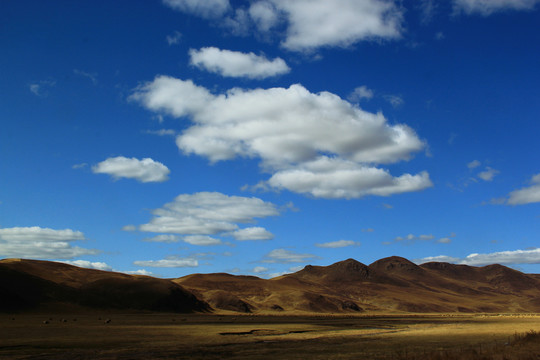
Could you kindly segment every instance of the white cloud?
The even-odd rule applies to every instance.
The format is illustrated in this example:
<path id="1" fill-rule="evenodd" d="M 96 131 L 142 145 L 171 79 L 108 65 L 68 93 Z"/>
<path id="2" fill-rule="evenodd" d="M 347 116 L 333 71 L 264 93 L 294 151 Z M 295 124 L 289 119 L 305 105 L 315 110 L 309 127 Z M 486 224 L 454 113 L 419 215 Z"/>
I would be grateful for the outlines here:
<path id="1" fill-rule="evenodd" d="M 271 0 L 270 2 L 280 11 L 285 14 L 288 23 L 286 38 L 281 45 L 290 50 L 299 51 L 310 50 L 325 46 L 336 46 L 347 47 L 361 40 L 392 39 L 401 37 L 403 15 L 401 10 L 393 1 L 383 0 L 336 0 L 332 1 L 322 0 Z"/>
<path id="2" fill-rule="evenodd" d="M 261 266 L 258 266 L 253 269 L 253 272 L 258 274 L 261 273 L 266 273 L 269 269 L 265 267 Z"/>
<path id="3" fill-rule="evenodd" d="M 154 81 L 139 86 L 130 97 L 152 111 L 168 113 L 175 117 L 188 117 L 194 124 L 177 137 L 177 146 L 186 154 L 194 153 L 206 157 L 213 162 L 233 159 L 237 157 L 260 158 L 262 168 L 275 174 L 268 183 L 274 186 L 317 196 L 352 198 L 368 194 L 383 195 L 420 190 L 433 186 L 426 171 L 416 175 L 405 174 L 394 179 L 387 171 L 372 166 L 377 163 L 382 164 L 393 163 L 410 159 L 413 153 L 425 148 L 425 144 L 410 127 L 402 124 L 389 125 L 381 113 L 369 113 L 329 92 L 311 93 L 301 85 L 293 85 L 288 88 L 257 89 L 252 90 L 232 89 L 225 94 L 213 95 L 206 89 L 190 82 L 165 76 L 157 76 Z M 316 186 L 310 187 L 290 175 L 298 171 Z"/>
<path id="4" fill-rule="evenodd" d="M 243 6 L 233 9 L 228 0 L 163 0 L 164 4 L 176 10 L 195 15 L 203 18 L 217 20 L 218 24 L 226 28 L 236 35 L 246 35 L 252 32 L 253 26 L 261 34 L 267 35 L 275 28 L 285 27 L 284 39 L 281 44 L 284 48 L 294 51 L 310 51 L 322 47 L 348 47 L 360 41 L 368 40 L 397 39 L 401 37 L 403 17 L 403 9 L 392 0 L 335 0 L 331 1 L 323 0 L 266 0 L 252 1 L 249 7 Z"/>
<path id="5" fill-rule="evenodd" d="M 240 229 L 230 234 L 236 239 L 240 241 L 255 240 L 268 240 L 273 239 L 274 235 L 265 229 L 261 227 L 250 227 L 248 228 Z"/>
<path id="6" fill-rule="evenodd" d="M 418 259 L 414 260 L 415 263 L 420 264 L 430 262 L 439 262 L 456 263 L 460 261 L 460 259 L 455 257 L 452 257 L 444 255 L 438 255 L 440 256 L 427 257 L 420 259 Z"/>
<path id="7" fill-rule="evenodd" d="M 385 94 L 384 99 L 388 102 L 395 108 L 399 107 L 405 103 L 405 102 L 401 96 L 397 95 L 386 95 Z"/>
<path id="8" fill-rule="evenodd" d="M 304 262 L 308 260 L 318 258 L 314 255 L 310 254 L 301 254 L 285 249 L 281 248 L 279 249 L 275 249 L 266 254 L 262 262 L 267 263 L 299 263 Z"/>
<path id="9" fill-rule="evenodd" d="M 229 0 L 206 0 L 202 1 L 198 0 L 163 0 L 163 3 L 168 6 L 175 10 L 188 13 L 209 19 L 213 18 L 217 18 L 221 16 L 227 12 L 230 8 Z"/>
<path id="10" fill-rule="evenodd" d="M 103 262 L 93 262 L 85 260 L 75 260 L 71 261 L 61 261 L 64 263 L 84 268 L 107 271 L 112 271 L 113 269 L 112 267 L 107 264 Z"/>
<path id="11" fill-rule="evenodd" d="M 437 238 L 432 234 L 423 234 L 419 235 L 409 234 L 405 236 L 399 236 L 394 239 L 394 242 L 399 242 L 406 243 L 410 244 L 419 241 L 432 241 Z M 442 244 L 447 244 L 451 242 L 452 238 L 456 237 L 456 233 L 452 233 L 445 237 L 440 238 L 435 242 Z M 392 242 L 386 242 L 383 244 L 388 245 L 392 244 Z"/>
<path id="12" fill-rule="evenodd" d="M 259 1 L 251 4 L 251 5 L 248 11 L 250 17 L 254 22 L 259 31 L 266 32 L 276 25 L 279 21 L 278 13 L 276 9 L 270 2 L 266 1 Z"/>
<path id="13" fill-rule="evenodd" d="M 540 174 L 537 174 L 532 177 L 530 186 L 522 188 L 518 190 L 513 191 L 508 195 L 509 197 L 507 203 L 511 205 L 520 205 L 540 202 Z"/>
<path id="14" fill-rule="evenodd" d="M 467 164 L 467 166 L 469 169 L 473 169 L 479 167 L 481 164 L 481 162 L 477 160 L 475 160 L 471 161 L 471 162 Z"/>
<path id="15" fill-rule="evenodd" d="M 340 240 L 336 241 L 316 244 L 317 247 L 326 248 L 339 248 L 357 245 L 359 244 L 354 241 L 348 240 Z"/>
<path id="16" fill-rule="evenodd" d="M 88 249 L 72 246 L 70 242 L 85 240 L 84 234 L 79 231 L 74 231 L 70 229 L 56 230 L 48 228 L 34 227 L 15 227 L 11 228 L 0 228 L 0 257 L 7 257 L 26 258 L 49 259 L 68 259 L 85 255 L 94 255 L 100 252 L 98 250 Z"/>
<path id="17" fill-rule="evenodd" d="M 358 164 L 354 162 L 325 157 L 321 157 L 314 161 L 300 165 L 294 168 L 276 172 L 268 181 L 269 186 L 280 189 L 284 188 L 299 193 L 308 194 L 320 198 L 347 198 L 360 198 L 367 195 L 387 196 L 407 192 L 422 190 L 433 186 L 426 171 L 416 175 L 405 174 L 399 177 L 393 177 L 385 170 Z"/>
<path id="18" fill-rule="evenodd" d="M 154 274 L 153 273 L 148 271 L 144 269 L 137 269 L 139 270 L 129 271 L 123 271 L 123 273 L 133 275 L 139 275 L 150 276 L 154 276 Z"/>
<path id="19" fill-rule="evenodd" d="M 492 181 L 495 176 L 496 175 L 500 172 L 499 171 L 490 167 L 486 167 L 485 170 L 479 173 L 478 172 L 478 177 L 485 181 Z"/>
<path id="20" fill-rule="evenodd" d="M 175 31 L 171 34 L 166 36 L 166 40 L 169 46 L 178 44 L 180 41 L 182 37 L 182 35 L 179 31 Z"/>
<path id="21" fill-rule="evenodd" d="M 97 73 L 89 73 L 81 70 L 75 69 L 73 71 L 76 75 L 88 78 L 95 86 L 98 83 L 97 78 Z"/>
<path id="22" fill-rule="evenodd" d="M 270 60 L 263 56 L 252 53 L 245 53 L 227 50 L 222 50 L 215 47 L 204 47 L 199 50 L 191 49 L 189 52 L 191 65 L 227 77 L 244 77 L 252 79 L 262 79 L 288 73 L 290 69 L 282 58 L 277 58 Z"/>
<path id="23" fill-rule="evenodd" d="M 508 10 L 533 10 L 540 0 L 454 0 L 453 5 L 454 9 L 457 13 L 461 11 L 467 14 L 478 14 L 486 16 L 496 12 Z"/>
<path id="24" fill-rule="evenodd" d="M 168 175 L 170 171 L 165 165 L 150 158 L 145 158 L 141 160 L 134 158 L 128 158 L 121 156 L 117 157 L 109 158 L 92 167 L 92 171 L 95 173 L 108 174 L 112 176 L 116 179 L 121 178 L 131 178 L 141 182 L 163 182 L 169 180 Z"/>
<path id="25" fill-rule="evenodd" d="M 56 80 L 43 80 L 30 84 L 29 86 L 29 90 L 35 95 L 41 97 L 47 97 L 49 93 L 49 89 L 55 86 L 56 84 Z"/>
<path id="26" fill-rule="evenodd" d="M 369 99 L 373 98 L 374 94 L 373 90 L 370 89 L 366 86 L 361 86 L 356 88 L 355 88 L 352 93 L 348 96 L 348 99 L 353 102 L 359 102 L 365 99 L 369 100 Z"/>
<path id="27" fill-rule="evenodd" d="M 145 131 L 145 133 L 154 135 L 163 136 L 174 136 L 178 133 L 175 130 L 171 129 L 162 129 L 158 130 L 149 130 Z"/>
<path id="28" fill-rule="evenodd" d="M 152 242 L 172 243 L 174 243 L 179 241 L 179 237 L 175 235 L 167 234 L 163 234 L 148 238 L 144 238 L 143 241 Z"/>
<path id="29" fill-rule="evenodd" d="M 431 261 L 442 261 L 475 266 L 481 266 L 493 264 L 511 265 L 526 264 L 540 264 L 540 248 L 529 250 L 522 250 L 506 251 L 482 254 L 477 253 L 473 253 L 464 258 L 458 258 L 445 256 L 429 257 L 418 260 L 417 262 L 421 263 Z"/>
<path id="30" fill-rule="evenodd" d="M 139 231 L 179 234 L 186 235 L 214 235 L 219 234 L 226 236 L 238 230 L 238 223 L 253 223 L 255 219 L 279 215 L 279 211 L 274 204 L 252 197 L 229 196 L 215 192 L 202 192 L 200 193 L 179 195 L 171 202 L 166 204 L 161 208 L 152 211 L 153 217 L 149 223 L 138 226 Z M 205 245 L 216 244 L 218 240 L 202 237 L 183 237 L 186 242 L 200 245 L 204 243 Z M 262 228 L 254 228 L 259 236 L 266 231 Z M 248 232 L 238 233 L 245 236 Z"/>
<path id="31" fill-rule="evenodd" d="M 167 257 L 169 258 L 159 260 L 137 261 L 134 262 L 134 265 L 146 267 L 172 268 L 193 267 L 197 267 L 199 264 L 197 260 L 193 258 L 189 258 Z"/>
<path id="32" fill-rule="evenodd" d="M 222 243 L 221 240 L 209 236 L 203 235 L 191 235 L 189 236 L 185 236 L 183 239 L 185 242 L 194 245 L 203 246 L 218 245 Z"/>
<path id="33" fill-rule="evenodd" d="M 433 19 L 437 11 L 438 6 L 437 5 L 434 1 L 435 0 L 420 0 L 419 4 L 417 6 L 420 10 L 422 16 L 421 19 L 422 24 L 426 25 L 430 23 Z"/>
<path id="34" fill-rule="evenodd" d="M 89 165 L 86 163 L 81 163 L 77 164 L 74 164 L 72 167 L 72 169 L 81 169 L 86 167 Z"/>

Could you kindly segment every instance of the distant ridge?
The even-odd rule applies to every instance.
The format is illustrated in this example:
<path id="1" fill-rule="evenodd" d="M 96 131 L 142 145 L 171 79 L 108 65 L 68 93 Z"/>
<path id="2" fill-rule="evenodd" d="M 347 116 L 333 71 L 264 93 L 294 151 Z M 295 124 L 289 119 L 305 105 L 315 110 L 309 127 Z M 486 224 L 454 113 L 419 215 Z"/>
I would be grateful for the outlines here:
<path id="1" fill-rule="evenodd" d="M 7 312 L 40 308 L 44 306 L 61 308 L 70 305 L 86 308 L 163 311 L 182 312 L 209 311 L 210 307 L 183 287 L 169 280 L 82 268 L 62 263 L 34 260 L 7 259 L 0 261 L 0 311 Z"/>
<path id="2" fill-rule="evenodd" d="M 72 306 L 83 308 L 183 312 L 250 313 L 375 313 L 408 312 L 419 313 L 488 312 L 509 313 L 540 312 L 540 275 L 523 273 L 498 264 L 479 267 L 438 262 L 433 262 L 417 265 L 404 258 L 394 256 L 378 260 L 367 266 L 351 258 L 328 266 L 307 266 L 298 272 L 267 280 L 252 276 L 238 276 L 224 273 L 206 274 L 194 274 L 175 279 L 164 279 L 81 268 L 61 263 L 47 261 L 12 259 L 0 260 L 0 311 L 6 312 L 45 308 Z"/>

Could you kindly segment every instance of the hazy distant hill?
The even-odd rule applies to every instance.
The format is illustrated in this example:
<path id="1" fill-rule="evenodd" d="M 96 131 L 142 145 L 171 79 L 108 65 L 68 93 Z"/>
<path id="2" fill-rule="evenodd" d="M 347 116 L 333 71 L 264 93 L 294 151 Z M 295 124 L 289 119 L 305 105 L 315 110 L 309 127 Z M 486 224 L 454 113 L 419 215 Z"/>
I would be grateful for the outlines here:
<path id="1" fill-rule="evenodd" d="M 527 274 L 499 265 L 476 267 L 435 262 L 417 265 L 401 257 L 389 257 L 377 261 L 367 266 L 351 258 L 328 266 L 306 266 L 303 270 L 268 280 L 252 276 L 236 276 L 224 273 L 208 274 L 194 274 L 176 279 L 163 279 L 86 269 L 60 263 L 43 261 L 10 259 L 0 260 L 0 310 L 5 311 L 23 310 L 53 304 L 66 304 L 94 308 L 129 309 L 182 312 L 203 311 L 229 311 L 247 313 L 290 313 L 307 312 L 328 313 L 401 312 L 540 312 L 540 275 Z"/>

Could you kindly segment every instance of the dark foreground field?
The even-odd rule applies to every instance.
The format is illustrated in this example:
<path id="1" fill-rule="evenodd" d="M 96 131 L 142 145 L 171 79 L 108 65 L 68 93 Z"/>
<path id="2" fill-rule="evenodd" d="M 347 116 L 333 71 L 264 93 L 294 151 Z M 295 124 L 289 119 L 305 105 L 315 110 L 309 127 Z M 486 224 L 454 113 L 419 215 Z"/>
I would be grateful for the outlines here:
<path id="1" fill-rule="evenodd" d="M 0 359 L 277 359 L 540 359 L 540 316 L 536 315 L 469 315 L 465 316 L 445 315 L 310 316 L 245 316 L 223 315 L 134 314 L 96 313 L 89 314 L 43 314 L 1 315 L 0 320 Z"/>

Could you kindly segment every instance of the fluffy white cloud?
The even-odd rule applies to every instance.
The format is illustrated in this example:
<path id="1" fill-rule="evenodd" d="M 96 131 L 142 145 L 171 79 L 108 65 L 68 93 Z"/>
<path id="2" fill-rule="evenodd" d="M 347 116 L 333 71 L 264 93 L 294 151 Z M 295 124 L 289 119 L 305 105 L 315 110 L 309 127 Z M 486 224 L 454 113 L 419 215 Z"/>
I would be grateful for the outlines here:
<path id="1" fill-rule="evenodd" d="M 362 40 L 385 39 L 392 39 L 401 37 L 403 15 L 401 10 L 392 0 L 335 0 L 331 1 L 323 0 L 269 0 L 280 12 L 284 13 L 288 23 L 286 38 L 282 44 L 286 49 L 298 51 L 309 50 L 324 46 L 338 46 L 345 47 Z"/>
<path id="2" fill-rule="evenodd" d="M 291 70 L 282 58 L 277 58 L 270 60 L 263 56 L 257 55 L 253 53 L 245 53 L 227 50 L 222 50 L 215 47 L 204 47 L 199 50 L 191 49 L 189 52 L 191 64 L 199 68 L 228 77 L 244 77 L 254 79 L 262 79 L 287 73 Z"/>
<path id="3" fill-rule="evenodd" d="M 74 260 L 72 261 L 63 261 L 63 264 L 64 263 L 84 268 L 107 271 L 112 271 L 113 269 L 112 267 L 107 264 L 103 262 L 93 262 L 85 260 Z"/>
<path id="4" fill-rule="evenodd" d="M 254 22 L 259 30 L 263 32 L 267 32 L 268 31 L 279 22 L 279 16 L 275 7 L 270 2 L 266 1 L 259 1 L 251 4 L 251 5 L 248 11 L 250 17 Z"/>
<path id="5" fill-rule="evenodd" d="M 396 4 L 395 0 L 335 0 L 331 1 L 323 0 L 261 0 L 252 2 L 248 7 L 239 7 L 233 10 L 228 0 L 163 0 L 164 4 L 176 10 L 195 15 L 204 18 L 218 20 L 218 24 L 227 28 L 235 34 L 248 34 L 254 26 L 261 34 L 269 34 L 272 29 L 283 26 L 285 30 L 282 46 L 288 50 L 297 51 L 312 51 L 320 47 L 347 47 L 360 41 L 367 40 L 396 39 L 401 37 L 403 17 L 403 8 Z"/>
<path id="6" fill-rule="evenodd" d="M 163 0 L 163 3 L 168 6 L 175 10 L 184 12 L 199 16 L 205 18 L 216 18 L 221 16 L 227 12 L 230 8 L 229 0 L 206 0 L 202 1 L 198 0 Z"/>
<path id="7" fill-rule="evenodd" d="M 304 262 L 308 260 L 318 258 L 314 255 L 310 254 L 301 254 L 285 249 L 281 248 L 279 249 L 275 249 L 266 254 L 264 260 L 261 262 L 268 263 L 299 263 Z"/>
<path id="8" fill-rule="evenodd" d="M 163 182 L 169 180 L 168 175 L 170 171 L 166 166 L 161 163 L 149 158 L 145 158 L 141 160 L 134 158 L 128 158 L 121 156 L 117 157 L 109 158 L 92 167 L 92 172 L 100 174 L 108 174 L 117 179 L 120 178 L 132 178 L 144 183 L 149 182 Z"/>
<path id="9" fill-rule="evenodd" d="M 154 81 L 139 86 L 131 97 L 150 110 L 167 113 L 175 117 L 189 117 L 194 124 L 177 137 L 177 146 L 186 154 L 194 153 L 206 157 L 213 162 L 232 159 L 237 157 L 260 158 L 262 167 L 275 174 L 268 183 L 273 186 L 303 193 L 310 193 L 316 196 L 353 198 L 368 194 L 383 195 L 420 190 L 432 185 L 428 174 L 424 172 L 417 175 L 406 174 L 394 179 L 387 171 L 373 167 L 374 163 L 385 164 L 411 159 L 413 153 L 425 148 L 425 144 L 410 127 L 402 124 L 389 125 L 381 113 L 374 114 L 367 112 L 329 92 L 312 93 L 299 84 L 286 88 L 257 89 L 253 90 L 233 89 L 224 94 L 214 95 L 204 88 L 187 81 L 159 75 Z M 299 174 L 310 180 L 303 183 L 293 177 Z M 310 181 L 314 187 L 306 186 Z"/>
<path id="10" fill-rule="evenodd" d="M 199 265 L 197 260 L 192 258 L 188 258 L 168 257 L 169 258 L 159 260 L 135 261 L 134 264 L 138 266 L 148 267 L 171 268 L 193 267 L 197 267 Z"/>
<path id="11" fill-rule="evenodd" d="M 250 227 L 248 228 L 240 229 L 230 234 L 236 239 L 240 241 L 255 240 L 268 240 L 273 239 L 274 235 L 265 229 L 261 227 Z"/>
<path id="12" fill-rule="evenodd" d="M 461 11 L 467 14 L 472 14 L 476 13 L 485 16 L 489 15 L 495 12 L 507 10 L 533 10 L 540 0 L 453 0 L 454 11 Z"/>
<path id="13" fill-rule="evenodd" d="M 478 172 L 478 177 L 485 181 L 492 181 L 495 176 L 496 175 L 500 172 L 499 171 L 490 167 L 486 167 L 485 170 L 479 173 Z"/>
<path id="14" fill-rule="evenodd" d="M 222 243 L 221 240 L 209 236 L 203 235 L 192 235 L 188 236 L 185 236 L 183 239 L 185 242 L 194 245 L 205 246 L 214 245 L 218 245 Z"/>
<path id="15" fill-rule="evenodd" d="M 529 250 L 522 250 L 506 251 L 482 254 L 476 253 L 471 254 L 462 259 L 453 257 L 445 256 L 430 257 L 418 260 L 417 263 L 422 263 L 432 261 L 442 261 L 475 266 L 481 266 L 493 264 L 511 265 L 526 264 L 540 264 L 540 248 Z"/>
<path id="16" fill-rule="evenodd" d="M 0 257 L 7 257 L 49 259 L 68 259 L 85 255 L 91 255 L 99 253 L 99 250 L 86 249 L 70 245 L 71 242 L 76 241 L 85 240 L 84 234 L 79 231 L 74 231 L 70 229 L 59 230 L 37 227 L 14 227 L 12 228 L 0 228 Z"/>
<path id="17" fill-rule="evenodd" d="M 531 185 L 511 192 L 507 201 L 508 204 L 513 205 L 520 205 L 540 202 L 540 174 L 537 174 L 531 178 Z"/>
<path id="18" fill-rule="evenodd" d="M 187 236 L 182 239 L 189 243 L 197 245 L 212 245 L 221 243 L 218 239 L 199 235 L 214 235 L 231 236 L 243 240 L 247 237 L 272 236 L 269 232 L 262 228 L 250 228 L 239 230 L 238 223 L 253 223 L 255 219 L 279 215 L 279 211 L 274 204 L 252 197 L 229 196 L 215 192 L 203 192 L 199 193 L 178 195 L 172 202 L 166 204 L 161 208 L 152 211 L 153 217 L 149 223 L 138 226 L 139 231 L 167 233 L 199 236 Z"/>
<path id="19" fill-rule="evenodd" d="M 341 160 L 322 156 L 314 161 L 302 164 L 294 168 L 276 172 L 268 181 L 269 185 L 275 188 L 284 188 L 299 193 L 310 194 L 315 197 L 326 198 L 360 198 L 367 195 L 387 196 L 405 192 L 418 191 L 433 186 L 426 171 L 416 175 L 405 174 L 399 177 L 393 177 L 385 170 L 364 165 L 349 161 Z"/>
<path id="20" fill-rule="evenodd" d="M 359 244 L 355 242 L 350 240 L 339 240 L 337 241 L 316 244 L 317 247 L 326 248 L 339 248 L 357 245 Z"/>

